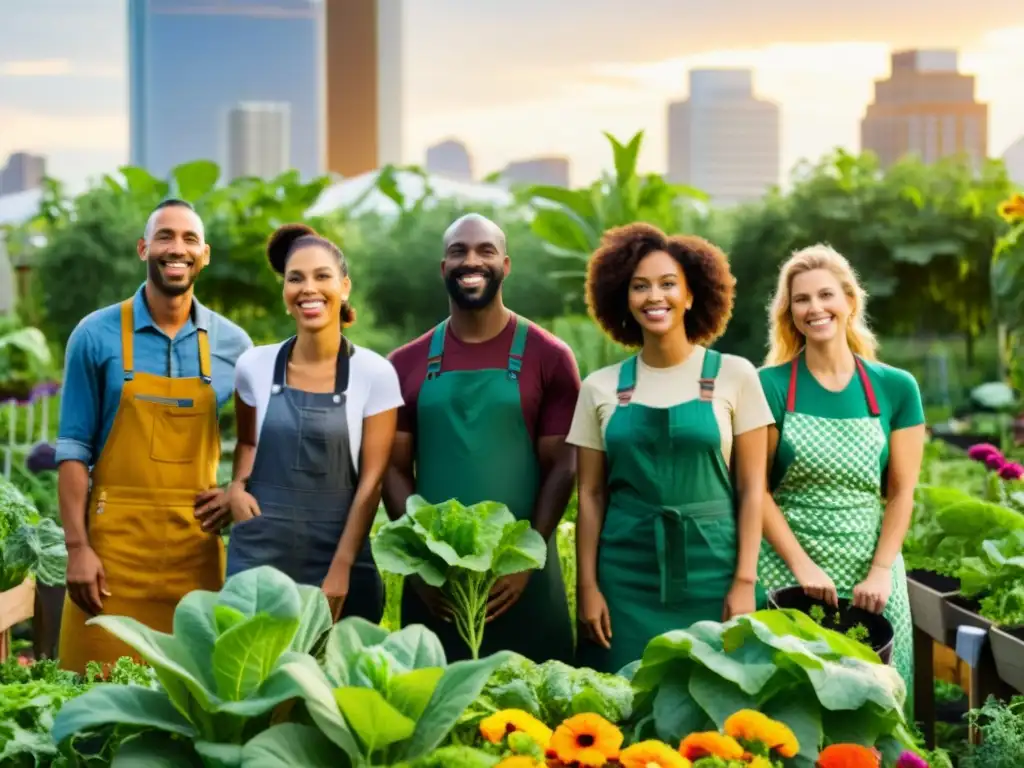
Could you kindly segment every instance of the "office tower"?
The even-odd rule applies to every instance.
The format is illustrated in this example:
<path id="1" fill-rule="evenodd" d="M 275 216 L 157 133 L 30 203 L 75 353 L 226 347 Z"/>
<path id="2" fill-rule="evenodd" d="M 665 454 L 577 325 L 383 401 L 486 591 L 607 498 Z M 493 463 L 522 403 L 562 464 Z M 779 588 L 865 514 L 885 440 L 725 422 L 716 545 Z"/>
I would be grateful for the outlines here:
<path id="1" fill-rule="evenodd" d="M 251 102 L 240 104 L 230 110 L 227 117 L 227 132 L 228 152 L 227 175 L 232 179 L 244 176 L 254 176 L 266 179 L 274 177 L 288 170 L 290 166 L 290 108 L 288 104 Z"/>
<path id="2" fill-rule="evenodd" d="M 15 152 L 9 156 L 6 164 L 0 172 L 0 196 L 40 188 L 46 173 L 46 161 L 44 157 L 26 152 Z"/>
<path id="3" fill-rule="evenodd" d="M 403 163 L 403 107 L 402 0 L 326 0 L 326 106 L 327 170 L 349 178 L 391 164 Z"/>
<path id="4" fill-rule="evenodd" d="M 428 147 L 426 154 L 426 169 L 428 173 L 464 181 L 471 181 L 473 177 L 473 162 L 466 145 L 460 141 L 453 139 L 448 139 Z"/>
<path id="5" fill-rule="evenodd" d="M 780 181 L 780 109 L 775 103 L 756 97 L 753 91 L 753 72 L 747 69 L 702 69 L 689 72 L 689 97 L 684 101 L 672 103 L 668 108 L 668 168 L 666 176 L 670 182 L 693 186 L 710 195 L 712 204 L 728 206 L 758 199 Z"/>
<path id="6" fill-rule="evenodd" d="M 907 50 L 891 54 L 891 77 L 876 81 L 874 102 L 868 105 L 861 126 L 862 150 L 875 152 L 883 167 L 888 167 L 905 155 L 915 154 L 928 164 L 947 156 L 965 153 L 978 163 L 988 156 L 988 106 L 975 100 L 975 77 L 958 72 L 958 53 L 954 50 Z"/>

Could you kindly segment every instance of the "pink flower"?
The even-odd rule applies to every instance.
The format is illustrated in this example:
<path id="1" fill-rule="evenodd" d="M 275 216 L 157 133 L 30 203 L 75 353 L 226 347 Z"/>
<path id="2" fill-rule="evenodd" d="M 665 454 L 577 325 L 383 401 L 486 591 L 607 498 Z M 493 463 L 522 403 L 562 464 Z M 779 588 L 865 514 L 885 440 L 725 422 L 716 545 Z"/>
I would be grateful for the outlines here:
<path id="1" fill-rule="evenodd" d="M 1024 477 L 1024 466 L 1016 462 L 1007 462 L 999 470 L 1000 477 L 1005 480 L 1019 480 Z"/>
<path id="2" fill-rule="evenodd" d="M 991 470 L 999 472 L 1006 464 L 1006 461 L 1001 454 L 991 454 L 984 461 L 985 465 Z"/>
<path id="3" fill-rule="evenodd" d="M 974 460 L 986 463 L 993 456 L 1002 459 L 1002 453 L 997 447 L 991 444 L 983 443 L 973 445 L 969 448 L 967 453 L 968 457 Z"/>
<path id="4" fill-rule="evenodd" d="M 904 751 L 901 755 L 896 765 L 896 768 L 929 768 L 928 763 L 920 756 L 915 753 L 908 751 Z"/>

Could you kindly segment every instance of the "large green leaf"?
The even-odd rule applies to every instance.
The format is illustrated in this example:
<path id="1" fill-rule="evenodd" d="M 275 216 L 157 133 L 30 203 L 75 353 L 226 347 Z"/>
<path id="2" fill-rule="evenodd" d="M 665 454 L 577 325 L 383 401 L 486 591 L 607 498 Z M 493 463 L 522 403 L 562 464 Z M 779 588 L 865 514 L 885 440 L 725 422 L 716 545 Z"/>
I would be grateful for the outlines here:
<path id="1" fill-rule="evenodd" d="M 133 685 L 104 684 L 95 686 L 79 696 L 65 703 L 57 713 L 51 733 L 54 740 L 58 744 L 75 734 L 107 725 L 119 724 L 149 727 L 188 738 L 196 738 L 196 731 L 186 718 L 174 707 L 165 691 Z"/>
<path id="2" fill-rule="evenodd" d="M 145 169 L 138 167 L 125 165 L 118 168 L 119 172 L 125 180 L 128 192 L 137 199 L 143 208 L 150 208 L 168 195 L 169 185 L 153 176 Z"/>
<path id="3" fill-rule="evenodd" d="M 257 691 L 269 675 L 283 652 L 289 647 L 299 625 L 299 619 L 276 618 L 266 614 L 260 614 L 233 626 L 217 638 L 212 659 L 218 694 L 222 698 L 233 701 L 245 699 Z"/>
<path id="4" fill-rule="evenodd" d="M 586 228 L 575 216 L 566 210 L 543 208 L 535 212 L 531 225 L 535 234 L 545 241 L 559 248 L 574 252 L 589 253 L 595 244 L 588 235 Z"/>
<path id="5" fill-rule="evenodd" d="M 220 169 L 216 163 L 206 160 L 197 160 L 176 166 L 171 172 L 172 191 L 177 197 L 194 203 L 206 195 L 215 187 L 220 175 Z"/>
<path id="6" fill-rule="evenodd" d="M 246 743 L 242 750 L 242 768 L 294 768 L 298 766 L 305 768 L 347 768 L 352 764 L 347 755 L 316 728 L 296 723 L 281 723 L 258 734 Z"/>
<path id="7" fill-rule="evenodd" d="M 416 728 L 416 722 L 400 712 L 393 706 L 376 690 L 362 687 L 347 687 L 334 690 L 334 696 L 347 723 L 360 741 L 364 753 L 368 758 L 378 751 L 410 737 Z"/>

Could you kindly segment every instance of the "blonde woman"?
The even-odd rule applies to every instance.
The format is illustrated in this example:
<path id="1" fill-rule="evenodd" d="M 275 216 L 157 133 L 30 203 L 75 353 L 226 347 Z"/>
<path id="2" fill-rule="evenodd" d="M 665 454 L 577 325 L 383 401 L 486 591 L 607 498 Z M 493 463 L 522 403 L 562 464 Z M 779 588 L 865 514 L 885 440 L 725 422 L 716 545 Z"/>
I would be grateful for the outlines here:
<path id="1" fill-rule="evenodd" d="M 795 253 L 783 266 L 770 312 L 770 351 L 760 379 L 777 424 L 769 428 L 770 492 L 764 513 L 764 541 L 759 562 L 759 579 L 766 590 L 799 584 L 807 594 L 836 606 L 838 597 L 852 598 L 854 605 L 885 616 L 895 628 L 893 663 L 912 691 L 912 628 L 901 547 L 912 516 L 913 494 L 919 475 L 925 436 L 923 410 L 918 385 L 911 374 L 876 361 L 876 340 L 865 322 L 866 296 L 847 260 L 829 246 L 816 245 Z"/>

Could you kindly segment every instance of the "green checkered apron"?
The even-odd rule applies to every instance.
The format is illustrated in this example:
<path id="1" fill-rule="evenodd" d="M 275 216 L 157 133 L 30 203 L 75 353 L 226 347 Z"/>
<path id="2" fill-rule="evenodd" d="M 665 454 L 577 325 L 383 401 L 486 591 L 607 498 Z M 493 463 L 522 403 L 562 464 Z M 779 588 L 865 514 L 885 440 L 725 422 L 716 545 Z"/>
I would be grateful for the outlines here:
<path id="1" fill-rule="evenodd" d="M 856 359 L 857 369 L 872 415 L 866 418 L 838 419 L 812 416 L 796 411 L 796 389 L 798 360 L 794 358 L 780 438 L 792 451 L 794 458 L 772 495 L 805 553 L 832 578 L 840 596 L 851 599 L 853 587 L 867 576 L 879 537 L 884 508 L 880 493 L 882 481 L 881 455 L 887 442 L 875 393 L 861 359 Z M 892 566 L 892 593 L 883 614 L 894 626 L 893 664 L 907 685 L 908 701 L 913 688 L 912 625 L 903 558 L 899 555 Z M 763 541 L 758 565 L 759 580 L 766 591 L 798 584 L 790 569 L 767 541 Z"/>

